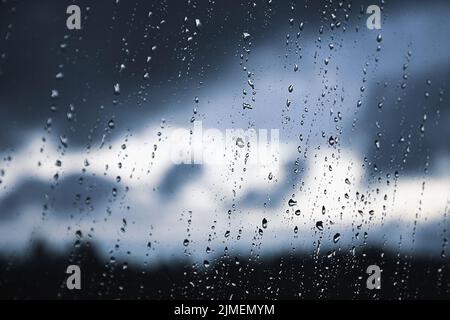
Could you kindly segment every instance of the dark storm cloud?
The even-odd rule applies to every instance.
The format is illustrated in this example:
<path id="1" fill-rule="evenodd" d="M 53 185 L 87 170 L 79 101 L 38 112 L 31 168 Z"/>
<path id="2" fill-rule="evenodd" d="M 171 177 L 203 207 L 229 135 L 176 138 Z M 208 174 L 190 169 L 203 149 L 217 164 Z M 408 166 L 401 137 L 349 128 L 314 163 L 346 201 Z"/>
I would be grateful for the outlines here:
<path id="1" fill-rule="evenodd" d="M 225 61 L 236 58 L 242 44 L 242 32 L 250 32 L 254 41 L 268 39 L 281 28 L 287 27 L 286 15 L 290 10 L 289 6 L 282 3 L 262 3 L 254 7 L 254 2 L 246 1 L 230 5 L 228 1 L 216 1 L 214 6 L 203 0 L 191 7 L 177 1 L 141 1 L 136 3 L 127 1 L 77 1 L 83 12 L 82 30 L 70 31 L 65 28 L 66 8 L 72 1 L 45 1 L 6 2 L 1 4 L 2 31 L 11 33 L 7 40 L 1 37 L 0 48 L 5 56 L 0 63 L 0 88 L 1 144 L 5 147 L 13 147 L 24 142 L 14 133 L 18 130 L 43 128 L 51 116 L 54 131 L 58 134 L 67 134 L 74 144 L 83 145 L 89 143 L 88 132 L 96 141 L 102 138 L 102 130 L 96 130 L 113 117 L 120 118 L 119 129 L 128 129 L 127 123 L 133 123 L 133 129 L 144 124 L 141 119 L 156 119 L 162 111 L 171 112 L 170 102 L 174 100 L 186 100 L 185 96 L 202 82 L 220 80 L 220 74 L 228 70 Z M 313 2 L 304 7 L 298 6 L 293 13 L 300 17 L 315 16 L 320 4 Z M 184 29 L 196 29 L 195 18 L 199 18 L 203 26 L 196 31 L 198 35 L 192 43 L 188 42 Z M 66 116 L 70 105 L 75 106 L 76 122 L 68 123 Z M 113 86 L 116 82 L 121 84 L 121 96 L 113 96 Z M 58 89 L 59 97 L 54 100 L 50 99 L 51 89 Z M 58 72 L 65 74 L 62 80 L 54 79 Z M 143 80 L 143 74 L 148 71 L 150 75 L 150 80 Z M 308 23 L 319 26 L 319 22 L 308 18 Z M 127 67 L 124 72 L 119 71 L 122 62 Z M 147 56 L 152 56 L 151 62 L 146 64 Z M 55 107 L 56 112 L 50 112 L 51 106 Z"/>
<path id="2" fill-rule="evenodd" d="M 168 199 L 173 198 L 177 196 L 178 191 L 195 179 L 199 178 L 203 171 L 202 167 L 199 165 L 177 165 L 171 167 L 162 179 L 160 184 L 158 188 L 160 194 L 163 198 Z"/>
<path id="3" fill-rule="evenodd" d="M 364 107 L 367 111 L 360 121 L 364 124 L 364 134 L 369 142 L 364 146 L 369 159 L 373 159 L 373 163 L 381 170 L 392 173 L 396 171 L 408 174 L 422 173 L 426 162 L 446 154 L 450 154 L 450 141 L 444 137 L 450 137 L 450 128 L 448 124 L 450 120 L 450 109 L 447 101 L 450 99 L 450 94 L 445 88 L 450 78 L 450 74 L 445 70 L 432 69 L 422 73 L 411 71 L 406 68 L 402 72 L 400 67 L 396 78 L 392 77 L 379 80 L 372 95 Z M 411 76 L 403 79 L 403 75 Z M 405 60 L 405 66 L 409 65 Z M 375 144 L 379 141 L 379 147 Z M 382 106 L 378 106 L 381 101 Z"/>
<path id="4" fill-rule="evenodd" d="M 71 175 L 58 178 L 60 181 L 47 182 L 32 180 L 27 180 L 22 183 L 13 190 L 6 193 L 0 201 L 0 221 L 4 221 L 18 218 L 22 215 L 26 215 L 32 206 L 35 215 L 51 215 L 60 218 L 68 218 L 72 215 L 75 219 L 87 216 L 106 215 L 107 203 L 111 203 L 114 201 L 120 201 L 124 193 L 125 187 L 102 178 L 95 177 L 87 175 Z M 117 191 L 115 197 L 113 194 L 113 188 Z"/>

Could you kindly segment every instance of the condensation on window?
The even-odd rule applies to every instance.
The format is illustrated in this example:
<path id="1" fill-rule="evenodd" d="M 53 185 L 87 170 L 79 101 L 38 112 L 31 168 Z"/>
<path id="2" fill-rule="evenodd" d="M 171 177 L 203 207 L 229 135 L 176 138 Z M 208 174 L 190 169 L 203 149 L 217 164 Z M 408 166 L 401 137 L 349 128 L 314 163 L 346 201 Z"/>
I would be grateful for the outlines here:
<path id="1" fill-rule="evenodd" d="M 77 1 L 75 8 L 63 1 L 3 1 L 0 5 L 0 295 L 4 298 L 238 299 L 414 299 L 449 298 L 448 240 L 450 196 L 450 117 L 448 98 L 450 45 L 444 40 L 450 32 L 450 5 L 445 1 L 235 1 Z M 81 270 L 83 288 L 70 287 L 68 270 Z"/>

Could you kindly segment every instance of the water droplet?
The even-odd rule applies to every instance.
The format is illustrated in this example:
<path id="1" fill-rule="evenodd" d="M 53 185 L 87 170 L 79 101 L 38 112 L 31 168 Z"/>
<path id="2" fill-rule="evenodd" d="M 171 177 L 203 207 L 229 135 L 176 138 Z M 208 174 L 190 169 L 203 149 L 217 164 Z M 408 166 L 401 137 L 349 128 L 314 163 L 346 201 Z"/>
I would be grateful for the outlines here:
<path id="1" fill-rule="evenodd" d="M 288 205 L 291 207 L 296 205 L 297 203 L 298 202 L 292 199 L 291 198 L 288 202 Z"/>
<path id="2" fill-rule="evenodd" d="M 183 244 L 186 248 L 189 244 L 191 242 L 187 239 L 186 238 L 183 242 Z"/>
<path id="3" fill-rule="evenodd" d="M 68 147 L 68 139 L 67 137 L 63 135 L 64 136 L 60 136 L 60 141 L 62 145 L 66 148 Z"/>
<path id="4" fill-rule="evenodd" d="M 59 97 L 59 93 L 58 90 L 54 89 L 52 89 L 51 94 L 51 98 L 53 99 L 57 99 L 55 98 Z"/>
<path id="5" fill-rule="evenodd" d="M 239 148 L 243 148 L 245 145 L 245 143 L 241 137 L 238 137 L 236 140 L 236 144 Z"/>
<path id="6" fill-rule="evenodd" d="M 292 93 L 293 91 L 293 87 L 294 89 L 293 85 L 289 85 L 288 89 L 289 93 Z"/>
<path id="7" fill-rule="evenodd" d="M 316 224 L 316 228 L 320 231 L 324 230 L 323 229 L 323 222 L 321 221 L 317 221 Z"/>
<path id="8" fill-rule="evenodd" d="M 335 138 L 331 136 L 330 136 L 328 141 L 331 146 L 333 146 L 336 142 Z"/>
<path id="9" fill-rule="evenodd" d="M 267 228 L 267 224 L 268 222 L 265 217 L 264 219 L 263 217 L 262 222 L 262 226 L 264 229 Z"/>
<path id="10" fill-rule="evenodd" d="M 340 233 L 336 233 L 333 238 L 333 242 L 336 243 L 340 240 L 341 236 L 341 235 Z"/>
<path id="11" fill-rule="evenodd" d="M 108 127 L 111 129 L 113 129 L 115 127 L 115 123 L 114 120 L 111 119 L 108 123 Z"/>
<path id="12" fill-rule="evenodd" d="M 378 150 L 380 148 L 380 144 L 379 140 L 375 140 L 375 145 Z"/>
<path id="13" fill-rule="evenodd" d="M 252 36 L 249 34 L 250 33 L 245 32 L 243 32 L 243 39 L 246 40 Z"/>
<path id="14" fill-rule="evenodd" d="M 120 84 L 118 83 L 117 82 L 114 86 L 114 93 L 115 95 L 119 95 L 120 93 Z"/>

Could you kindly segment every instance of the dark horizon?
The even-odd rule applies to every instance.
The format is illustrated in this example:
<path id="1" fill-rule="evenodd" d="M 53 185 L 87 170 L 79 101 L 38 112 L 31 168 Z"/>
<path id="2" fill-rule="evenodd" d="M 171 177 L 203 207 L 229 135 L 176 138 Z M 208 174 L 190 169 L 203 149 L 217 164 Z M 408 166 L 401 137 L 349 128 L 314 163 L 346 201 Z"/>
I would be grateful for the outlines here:
<path id="1" fill-rule="evenodd" d="M 82 243 L 70 252 L 57 254 L 48 249 L 44 243 L 37 242 L 26 259 L 19 259 L 0 257 L 0 284 L 2 288 L 0 299 L 39 300 L 57 299 L 80 300 L 112 299 L 137 300 L 198 300 L 308 300 L 315 299 L 326 300 L 330 299 L 383 300 L 450 299 L 450 289 L 446 282 L 449 277 L 448 258 L 436 259 L 419 258 L 409 255 L 402 255 L 379 248 L 367 248 L 358 250 L 356 255 L 346 252 L 340 252 L 331 257 L 324 253 L 317 256 L 312 253 L 289 252 L 270 258 L 250 261 L 241 257 L 237 265 L 235 257 L 224 255 L 206 267 L 201 264 L 192 265 L 186 262 L 165 263 L 152 267 L 138 266 L 117 261 L 106 261 L 99 259 L 94 245 Z M 366 285 L 366 266 L 370 264 L 379 264 L 382 269 L 382 282 L 383 290 L 367 290 Z M 67 290 L 66 285 L 66 267 L 72 264 L 79 265 L 82 271 L 82 290 Z"/>

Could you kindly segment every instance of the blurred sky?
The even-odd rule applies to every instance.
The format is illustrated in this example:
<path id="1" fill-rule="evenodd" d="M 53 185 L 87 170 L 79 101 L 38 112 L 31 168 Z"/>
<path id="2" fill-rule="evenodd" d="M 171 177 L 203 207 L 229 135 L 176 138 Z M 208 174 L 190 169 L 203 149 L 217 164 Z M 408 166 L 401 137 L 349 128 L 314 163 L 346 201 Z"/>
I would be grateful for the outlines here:
<path id="1" fill-rule="evenodd" d="M 102 257 L 117 256 L 134 262 L 150 264 L 189 257 L 198 262 L 222 254 L 225 248 L 236 254 L 260 254 L 265 257 L 294 247 L 308 252 L 349 251 L 371 246 L 438 257 L 446 247 L 450 193 L 450 115 L 448 104 L 450 12 L 449 2 L 397 1 L 382 5 L 382 30 L 367 30 L 365 8 L 374 2 L 333 3 L 317 1 L 227 2 L 75 1 L 82 9 L 82 31 L 68 31 L 65 26 L 67 1 L 5 1 L 0 4 L 0 236 L 0 253 L 25 253 L 35 239 L 42 239 L 55 249 L 66 250 L 78 239 L 96 244 Z M 175 129 L 192 129 L 200 120 L 204 129 L 280 130 L 279 154 L 266 163 L 245 164 L 247 147 L 234 149 L 234 156 L 221 164 L 177 165 L 171 161 L 171 149 L 190 147 L 189 141 L 173 140 Z M 223 152 L 220 146 L 210 142 L 207 146 L 215 155 Z M 120 94 L 114 93 L 115 84 L 120 85 Z M 243 109 L 243 103 L 251 104 L 252 109 Z M 323 222 L 323 231 L 315 225 Z M 298 201 L 290 207 L 289 199 Z"/>

